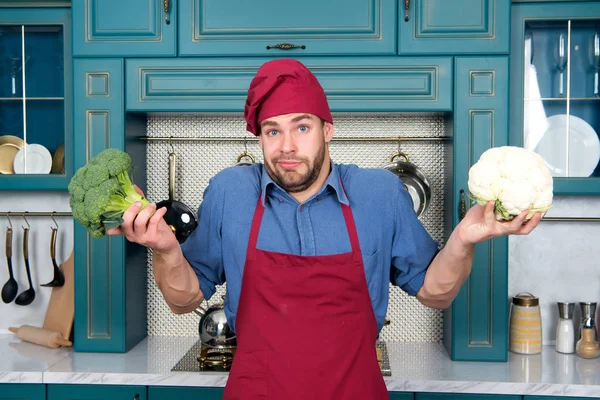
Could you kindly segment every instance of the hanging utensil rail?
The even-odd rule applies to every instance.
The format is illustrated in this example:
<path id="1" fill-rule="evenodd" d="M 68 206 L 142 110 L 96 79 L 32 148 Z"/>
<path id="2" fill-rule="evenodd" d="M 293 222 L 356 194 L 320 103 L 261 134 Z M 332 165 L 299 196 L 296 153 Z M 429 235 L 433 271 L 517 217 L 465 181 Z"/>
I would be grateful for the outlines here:
<path id="1" fill-rule="evenodd" d="M 72 216 L 72 212 L 40 212 L 18 211 L 9 211 L 7 212 L 0 212 L 0 216 L 8 217 L 15 216 L 22 216 L 24 215 L 28 217 L 68 217 Z"/>
<path id="2" fill-rule="evenodd" d="M 410 141 L 419 142 L 440 142 L 452 140 L 450 136 L 427 137 L 402 136 L 398 137 L 336 137 L 332 138 L 332 141 L 346 142 L 393 142 L 402 141 L 406 142 Z M 218 137 L 214 136 L 210 137 L 153 137 L 143 136 L 139 139 L 146 142 L 216 142 L 220 141 L 227 142 L 242 142 L 245 140 L 258 142 L 258 138 L 230 137 Z"/>
<path id="3" fill-rule="evenodd" d="M 600 217 L 544 217 L 540 220 L 542 221 L 551 222 L 600 222 Z"/>

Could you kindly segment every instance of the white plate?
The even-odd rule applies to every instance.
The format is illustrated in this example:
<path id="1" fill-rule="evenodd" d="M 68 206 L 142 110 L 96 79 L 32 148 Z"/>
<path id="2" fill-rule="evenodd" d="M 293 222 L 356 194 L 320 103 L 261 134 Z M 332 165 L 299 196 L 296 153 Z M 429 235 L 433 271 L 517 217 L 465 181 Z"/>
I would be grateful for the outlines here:
<path id="1" fill-rule="evenodd" d="M 543 157 L 551 171 L 553 176 L 558 177 L 587 177 L 591 175 L 595 169 L 600 159 L 600 142 L 598 135 L 592 127 L 581 118 L 571 115 L 570 120 L 568 175 L 566 170 L 567 164 L 567 114 L 558 114 L 548 118 L 549 127 L 534 150 Z"/>
<path id="2" fill-rule="evenodd" d="M 48 149 L 41 145 L 37 144 L 28 144 L 20 150 L 15 156 L 13 164 L 15 173 L 20 174 L 46 174 L 50 173 L 52 165 L 52 157 Z M 25 166 L 25 152 L 27 152 L 26 157 L 26 169 Z"/>

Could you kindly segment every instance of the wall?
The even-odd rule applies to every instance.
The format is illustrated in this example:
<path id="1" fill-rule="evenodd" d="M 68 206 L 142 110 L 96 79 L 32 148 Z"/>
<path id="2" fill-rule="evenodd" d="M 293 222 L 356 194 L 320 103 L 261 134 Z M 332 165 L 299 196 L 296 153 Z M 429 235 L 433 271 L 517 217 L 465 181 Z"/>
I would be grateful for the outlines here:
<path id="1" fill-rule="evenodd" d="M 29 249 L 30 267 L 34 289 L 36 293 L 35 299 L 30 305 L 24 306 L 17 305 L 13 302 L 8 304 L 0 301 L 0 333 L 8 333 L 7 327 L 26 324 L 42 326 L 52 288 L 38 286 L 50 281 L 53 276 L 50 248 L 51 228 L 54 224 L 49 217 L 28 217 L 27 219 L 31 227 L 29 234 Z M 70 211 L 68 194 L 64 192 L 0 192 L 0 212 L 20 212 L 24 211 L 35 212 Z M 11 216 L 13 229 L 12 254 L 12 261 L 14 274 L 19 286 L 18 293 L 28 288 L 22 249 L 23 231 L 22 226 L 26 226 L 24 218 L 16 216 Z M 73 249 L 73 220 L 69 217 L 55 217 L 59 227 L 56 248 L 56 260 L 59 264 L 67 259 Z M 5 247 L 5 233 L 8 226 L 8 221 L 6 217 L 0 216 L 0 289 L 8 279 Z"/>

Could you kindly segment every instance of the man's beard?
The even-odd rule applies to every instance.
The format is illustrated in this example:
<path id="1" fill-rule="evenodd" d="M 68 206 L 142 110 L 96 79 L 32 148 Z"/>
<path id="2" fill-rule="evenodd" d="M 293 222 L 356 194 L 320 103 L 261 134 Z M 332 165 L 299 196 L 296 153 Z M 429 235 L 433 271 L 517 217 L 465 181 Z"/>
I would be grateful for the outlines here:
<path id="1" fill-rule="evenodd" d="M 306 173 L 298 178 L 299 173 L 295 171 L 282 171 L 272 168 L 271 164 L 276 165 L 278 161 L 289 159 L 284 156 L 277 157 L 271 160 L 271 163 L 265 162 L 264 165 L 269 175 L 273 181 L 288 193 L 294 193 L 301 192 L 309 188 L 317 179 L 321 171 L 325 158 L 325 144 L 324 140 L 314 160 L 314 163 L 311 167 L 309 158 L 293 158 L 292 160 L 306 164 L 308 168 Z"/>

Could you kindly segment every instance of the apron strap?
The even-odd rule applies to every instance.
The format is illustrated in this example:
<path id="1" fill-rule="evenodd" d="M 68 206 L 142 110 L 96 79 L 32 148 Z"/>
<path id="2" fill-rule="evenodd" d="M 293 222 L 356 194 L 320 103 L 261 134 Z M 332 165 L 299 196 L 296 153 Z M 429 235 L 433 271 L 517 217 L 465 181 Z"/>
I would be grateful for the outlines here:
<path id="1" fill-rule="evenodd" d="M 252 222 L 251 228 L 248 245 L 248 250 L 252 249 L 256 249 L 257 240 L 260 227 L 262 219 L 264 212 L 264 207 L 262 204 L 262 195 L 259 195 L 257 206 L 256 206 Z"/>

